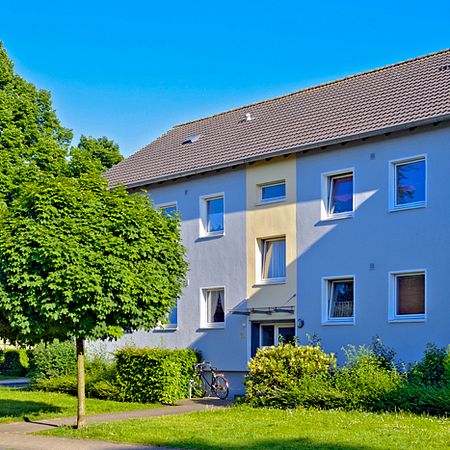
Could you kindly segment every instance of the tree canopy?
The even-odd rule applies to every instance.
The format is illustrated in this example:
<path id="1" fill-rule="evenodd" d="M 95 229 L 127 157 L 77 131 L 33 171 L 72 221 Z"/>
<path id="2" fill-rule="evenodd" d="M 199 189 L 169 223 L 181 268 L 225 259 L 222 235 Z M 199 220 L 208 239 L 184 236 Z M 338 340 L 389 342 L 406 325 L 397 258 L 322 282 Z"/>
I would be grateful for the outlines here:
<path id="1" fill-rule="evenodd" d="M 177 219 L 167 218 L 154 209 L 149 197 L 143 194 L 130 195 L 124 188 L 110 190 L 101 172 L 122 159 L 117 145 L 105 137 L 98 139 L 82 137 L 79 144 L 69 152 L 71 132 L 61 125 L 52 107 L 50 93 L 39 90 L 16 74 L 4 48 L 0 45 L 0 301 L 0 337 L 27 343 L 74 337 L 100 339 L 119 336 L 121 330 L 150 329 L 167 313 L 180 293 L 186 270 Z"/>

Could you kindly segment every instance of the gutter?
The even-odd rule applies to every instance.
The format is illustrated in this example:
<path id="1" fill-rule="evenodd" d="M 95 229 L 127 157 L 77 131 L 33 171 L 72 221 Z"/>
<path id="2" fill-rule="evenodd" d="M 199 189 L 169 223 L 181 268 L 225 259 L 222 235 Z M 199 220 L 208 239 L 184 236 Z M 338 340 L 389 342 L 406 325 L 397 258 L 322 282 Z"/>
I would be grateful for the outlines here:
<path id="1" fill-rule="evenodd" d="M 117 183 L 112 187 L 124 185 L 127 188 L 135 188 L 141 186 L 149 185 L 205 173 L 246 164 L 269 158 L 314 150 L 329 146 L 351 142 L 378 136 L 388 133 L 397 132 L 428 125 L 433 125 L 450 120 L 450 113 L 443 115 L 400 124 L 392 126 L 356 134 L 312 143 L 303 145 L 280 149 L 267 153 L 246 158 L 239 159 L 231 162 L 223 163 L 198 169 L 195 169 L 179 173 L 126 184 L 122 183 Z"/>

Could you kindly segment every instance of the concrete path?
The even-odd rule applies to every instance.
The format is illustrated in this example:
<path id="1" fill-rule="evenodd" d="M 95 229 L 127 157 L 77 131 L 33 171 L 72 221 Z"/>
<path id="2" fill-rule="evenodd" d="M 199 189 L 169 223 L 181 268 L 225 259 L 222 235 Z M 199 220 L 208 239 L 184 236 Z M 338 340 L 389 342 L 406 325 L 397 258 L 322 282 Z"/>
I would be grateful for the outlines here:
<path id="1" fill-rule="evenodd" d="M 144 446 L 131 444 L 117 444 L 103 441 L 85 440 L 79 440 L 46 436 L 37 436 L 28 434 L 66 425 L 74 426 L 76 422 L 74 417 L 33 421 L 27 419 L 22 422 L 4 424 L 0 424 L 0 450 L 106 450 L 155 449 L 164 450 L 163 447 Z M 232 402 L 213 398 L 209 399 L 181 400 L 176 406 L 120 412 L 87 416 L 87 424 L 96 423 L 120 421 L 124 420 L 165 416 L 222 408 L 229 406 Z"/>

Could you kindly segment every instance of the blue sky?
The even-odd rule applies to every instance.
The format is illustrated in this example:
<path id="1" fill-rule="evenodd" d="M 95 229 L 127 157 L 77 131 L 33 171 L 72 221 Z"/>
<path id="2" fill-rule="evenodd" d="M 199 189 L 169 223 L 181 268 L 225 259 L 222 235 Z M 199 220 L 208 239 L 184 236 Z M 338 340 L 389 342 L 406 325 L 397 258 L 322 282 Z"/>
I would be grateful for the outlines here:
<path id="1" fill-rule="evenodd" d="M 38 2 L 34 1 L 8 2 L 1 8 L 0 37 L 16 65 L 16 70 L 29 81 L 52 92 L 54 105 L 64 125 L 73 129 L 76 135 L 108 136 L 118 142 L 124 155 L 129 155 L 174 125 L 257 101 L 291 92 L 312 85 L 450 47 L 450 2 L 438 0 L 433 2 L 399 1 L 264 1 L 138 1 L 78 1 L 74 2 L 50 1 Z"/>

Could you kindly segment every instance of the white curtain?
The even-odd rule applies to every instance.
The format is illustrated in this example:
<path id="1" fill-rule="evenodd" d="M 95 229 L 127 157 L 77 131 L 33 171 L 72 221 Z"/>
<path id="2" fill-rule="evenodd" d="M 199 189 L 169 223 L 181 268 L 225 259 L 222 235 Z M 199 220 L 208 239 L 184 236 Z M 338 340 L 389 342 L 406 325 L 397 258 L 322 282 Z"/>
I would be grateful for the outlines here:
<path id="1" fill-rule="evenodd" d="M 268 240 L 264 242 L 264 254 L 263 275 L 263 279 L 285 278 L 286 274 L 286 250 L 285 239 L 278 240 Z"/>
<path id="2" fill-rule="evenodd" d="M 207 322 L 209 323 L 224 322 L 223 294 L 223 290 L 210 290 L 207 294 Z"/>

